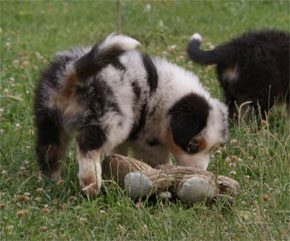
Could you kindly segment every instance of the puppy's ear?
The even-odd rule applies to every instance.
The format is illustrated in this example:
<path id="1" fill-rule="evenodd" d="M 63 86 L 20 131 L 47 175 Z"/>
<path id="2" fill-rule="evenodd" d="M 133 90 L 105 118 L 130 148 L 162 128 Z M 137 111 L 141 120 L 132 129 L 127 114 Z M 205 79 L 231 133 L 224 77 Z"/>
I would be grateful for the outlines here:
<path id="1" fill-rule="evenodd" d="M 205 125 L 196 117 L 189 114 L 188 115 L 184 114 L 180 115 L 176 114 L 172 114 L 170 118 L 170 128 L 172 133 L 173 139 L 175 144 L 182 148 L 185 151 L 187 151 L 187 146 L 191 139 L 201 131 Z"/>
<path id="2" fill-rule="evenodd" d="M 209 113 L 210 107 L 208 103 L 204 97 L 192 93 L 182 98 L 171 107 L 168 113 L 170 120 L 170 127 L 173 137 L 174 142 L 185 151 L 187 150 L 187 146 L 191 139 L 196 135 L 206 126 Z"/>

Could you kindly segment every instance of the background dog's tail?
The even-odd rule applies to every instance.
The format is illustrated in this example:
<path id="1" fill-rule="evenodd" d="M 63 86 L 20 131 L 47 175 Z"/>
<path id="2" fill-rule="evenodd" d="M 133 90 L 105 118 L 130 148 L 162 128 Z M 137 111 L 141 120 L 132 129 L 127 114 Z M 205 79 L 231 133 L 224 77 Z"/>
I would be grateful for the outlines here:
<path id="1" fill-rule="evenodd" d="M 190 58 L 196 63 L 204 65 L 212 64 L 229 63 L 233 61 L 234 59 L 234 52 L 231 44 L 227 44 L 219 46 L 212 50 L 208 51 L 204 51 L 200 49 L 200 46 L 202 41 L 202 37 L 197 33 L 196 33 L 194 34 L 193 34 L 187 48 L 187 52 Z"/>
<path id="2" fill-rule="evenodd" d="M 105 40 L 100 43 L 95 45 L 88 53 L 78 60 L 75 64 L 76 74 L 79 81 L 84 81 L 90 76 L 94 75 L 105 67 L 109 64 L 114 62 L 120 55 L 127 51 L 135 49 L 140 43 L 136 40 L 130 37 L 124 35 L 120 35 L 110 34 Z"/>

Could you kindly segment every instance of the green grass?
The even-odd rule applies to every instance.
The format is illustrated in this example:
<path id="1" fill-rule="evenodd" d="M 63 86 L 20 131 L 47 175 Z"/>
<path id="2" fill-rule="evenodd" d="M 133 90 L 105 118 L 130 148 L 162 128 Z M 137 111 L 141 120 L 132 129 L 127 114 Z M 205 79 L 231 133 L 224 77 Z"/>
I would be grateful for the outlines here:
<path id="1" fill-rule="evenodd" d="M 81 196 L 76 175 L 77 171 L 75 149 L 72 143 L 64 168 L 63 183 L 58 186 L 46 179 L 39 181 L 37 165 L 34 152 L 34 141 L 35 137 L 31 110 L 33 91 L 39 72 L 47 63 L 54 52 L 78 45 L 91 45 L 117 29 L 116 24 L 116 3 L 112 1 L 43 2 L 39 1 L 1 1 L 1 34 L 0 131 L 0 240 L 247 240 L 289 240 L 288 228 L 290 220 L 290 149 L 289 122 L 285 117 L 285 107 L 270 113 L 268 125 L 257 131 L 255 123 L 235 125 L 231 124 L 229 141 L 225 149 L 217 150 L 213 155 L 209 170 L 217 174 L 232 176 L 241 184 L 241 192 L 234 207 L 229 208 L 221 201 L 214 205 L 196 204 L 191 206 L 159 200 L 155 203 L 147 200 L 137 203 L 129 199 L 125 193 L 111 183 L 105 183 L 102 193 L 94 201 Z M 193 32 L 199 32 L 204 38 L 203 48 L 208 48 L 210 43 L 216 45 L 236 36 L 249 29 L 274 28 L 289 30 L 290 17 L 288 1 L 143 1 L 121 1 L 122 19 L 122 32 L 138 39 L 142 44 L 141 51 L 160 56 L 165 55 L 170 60 L 198 74 L 204 84 L 216 98 L 221 98 L 213 67 L 191 66 L 186 58 L 185 49 L 189 38 Z M 168 49 L 172 45 L 177 45 L 176 51 L 171 53 Z M 144 10 L 148 3 L 151 7 L 149 12 Z"/>

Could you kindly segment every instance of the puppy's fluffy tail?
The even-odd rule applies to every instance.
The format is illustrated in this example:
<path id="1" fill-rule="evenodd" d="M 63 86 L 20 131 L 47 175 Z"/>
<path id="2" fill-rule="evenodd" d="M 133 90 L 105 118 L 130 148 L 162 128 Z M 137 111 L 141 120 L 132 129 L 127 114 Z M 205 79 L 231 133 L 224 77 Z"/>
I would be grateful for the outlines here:
<path id="1" fill-rule="evenodd" d="M 90 76 L 94 75 L 105 67 L 109 64 L 114 62 L 120 55 L 127 51 L 135 49 L 140 43 L 136 40 L 130 37 L 124 35 L 120 35 L 110 34 L 105 40 L 100 43 L 95 45 L 88 53 L 78 60 L 75 64 L 76 75 L 77 75 L 79 81 L 84 81 Z"/>
<path id="2" fill-rule="evenodd" d="M 231 44 L 227 44 L 219 46 L 214 49 L 209 51 L 205 51 L 200 49 L 202 38 L 198 33 L 194 33 L 196 34 L 193 34 L 187 48 L 187 52 L 190 58 L 196 63 L 203 65 L 226 63 L 229 63 L 233 61 L 234 57 L 234 52 Z"/>

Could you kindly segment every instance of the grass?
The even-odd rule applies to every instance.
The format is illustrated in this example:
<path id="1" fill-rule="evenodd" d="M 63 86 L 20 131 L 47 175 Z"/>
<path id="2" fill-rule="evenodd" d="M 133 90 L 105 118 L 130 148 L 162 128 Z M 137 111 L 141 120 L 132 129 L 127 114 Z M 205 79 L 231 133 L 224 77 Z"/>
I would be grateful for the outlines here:
<path id="1" fill-rule="evenodd" d="M 268 121 L 258 132 L 255 123 L 235 125 L 231 124 L 229 141 L 225 148 L 214 151 L 209 169 L 216 174 L 231 176 L 239 182 L 242 188 L 234 207 L 230 208 L 221 200 L 214 205 L 196 204 L 191 206 L 159 200 L 154 204 L 149 200 L 132 201 L 126 194 L 111 183 L 105 183 L 101 194 L 96 199 L 91 200 L 81 195 L 76 176 L 77 170 L 75 150 L 72 143 L 64 167 L 63 182 L 56 184 L 46 179 L 40 181 L 34 151 L 34 130 L 31 110 L 33 91 L 38 74 L 47 64 L 53 53 L 78 45 L 91 45 L 117 29 L 116 24 L 116 3 L 112 1 L 65 1 L 61 2 L 23 1 L 1 1 L 1 34 L 0 132 L 1 136 L 0 143 L 0 240 L 282 240 L 289 240 L 290 203 L 290 139 L 289 121 L 285 118 L 285 108 L 281 108 L 271 113 Z M 122 32 L 136 38 L 143 44 L 140 50 L 155 55 L 162 56 L 196 73 L 215 98 L 222 98 L 216 79 L 213 67 L 204 67 L 194 66 L 186 59 L 185 48 L 189 38 L 193 32 L 199 32 L 204 38 L 203 48 L 209 48 L 210 44 L 217 45 L 249 29 L 274 28 L 289 30 L 290 17 L 288 1 L 138 1 L 121 1 L 122 21 Z M 170 45 L 177 45 L 174 52 L 168 51 Z"/>

